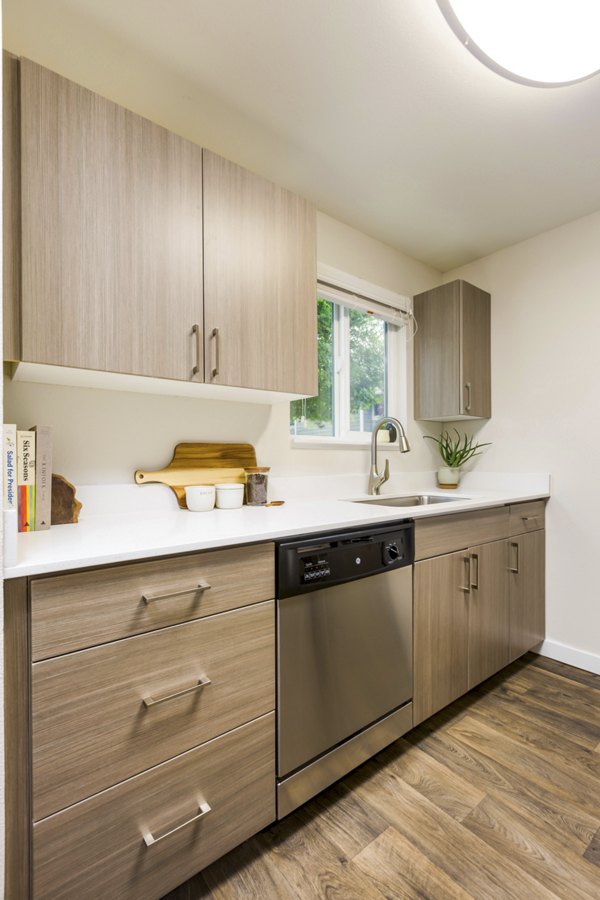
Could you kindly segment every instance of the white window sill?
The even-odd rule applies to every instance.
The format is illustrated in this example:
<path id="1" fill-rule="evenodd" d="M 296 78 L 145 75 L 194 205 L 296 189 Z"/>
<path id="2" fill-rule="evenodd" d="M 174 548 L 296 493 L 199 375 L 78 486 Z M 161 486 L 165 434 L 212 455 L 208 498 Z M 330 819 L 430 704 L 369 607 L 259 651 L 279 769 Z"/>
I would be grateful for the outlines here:
<path id="1" fill-rule="evenodd" d="M 294 449 L 317 449 L 324 450 L 329 449 L 333 450 L 348 449 L 352 449 L 357 450 L 370 448 L 371 434 L 364 434 L 355 438 L 349 437 L 325 437 L 305 436 L 290 437 L 290 446 Z"/>

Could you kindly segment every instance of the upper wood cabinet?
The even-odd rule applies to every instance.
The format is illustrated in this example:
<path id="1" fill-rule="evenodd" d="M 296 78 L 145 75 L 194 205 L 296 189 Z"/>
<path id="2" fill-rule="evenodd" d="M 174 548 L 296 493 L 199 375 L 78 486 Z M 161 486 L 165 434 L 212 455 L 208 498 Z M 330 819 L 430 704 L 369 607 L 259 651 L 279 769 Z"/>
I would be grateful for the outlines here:
<path id="1" fill-rule="evenodd" d="M 414 296 L 414 312 L 418 327 L 414 343 L 415 419 L 441 421 L 481 418 L 489 418 L 491 414 L 490 294 L 464 281 L 458 280 Z"/>
<path id="2" fill-rule="evenodd" d="M 317 394 L 316 279 L 316 210 L 305 200 L 206 150 L 204 154 L 204 236 L 205 380 L 210 383 L 306 394 Z"/>
<path id="3" fill-rule="evenodd" d="M 5 56 L 4 162 L 22 192 L 5 189 L 5 297 L 6 357 L 27 363 L 191 382 L 202 382 L 296 395 L 317 393 L 316 268 L 316 210 L 310 203 L 35 63 Z M 20 241 L 6 240 L 20 231 Z"/>
<path id="4" fill-rule="evenodd" d="M 189 380 L 194 362 L 195 342 L 191 327 L 202 324 L 202 153 L 199 147 L 28 60 L 21 60 L 22 241 L 22 359 L 36 363 Z"/>

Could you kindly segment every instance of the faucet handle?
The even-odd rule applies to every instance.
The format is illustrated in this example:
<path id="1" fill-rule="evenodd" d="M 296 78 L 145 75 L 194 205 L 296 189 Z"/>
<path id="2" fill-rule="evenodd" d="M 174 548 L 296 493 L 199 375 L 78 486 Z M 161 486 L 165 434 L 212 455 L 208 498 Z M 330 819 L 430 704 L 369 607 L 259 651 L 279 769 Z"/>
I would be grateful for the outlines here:
<path id="1" fill-rule="evenodd" d="M 388 480 L 389 480 L 390 475 L 389 464 L 389 459 L 387 459 L 386 458 L 384 467 L 383 480 L 384 482 Z"/>

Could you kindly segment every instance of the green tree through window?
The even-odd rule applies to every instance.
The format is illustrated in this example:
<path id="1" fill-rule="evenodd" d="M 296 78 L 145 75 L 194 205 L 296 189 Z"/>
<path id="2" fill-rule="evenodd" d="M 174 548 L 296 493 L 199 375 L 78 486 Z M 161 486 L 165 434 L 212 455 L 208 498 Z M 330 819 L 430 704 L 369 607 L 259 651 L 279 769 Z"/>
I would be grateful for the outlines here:
<path id="1" fill-rule="evenodd" d="M 323 296 L 317 295 L 318 345 L 318 397 L 292 401 L 290 411 L 290 428 L 293 435 L 330 437 L 348 433 L 370 432 L 375 419 L 386 413 L 387 401 L 388 325 L 378 316 L 339 305 Z"/>

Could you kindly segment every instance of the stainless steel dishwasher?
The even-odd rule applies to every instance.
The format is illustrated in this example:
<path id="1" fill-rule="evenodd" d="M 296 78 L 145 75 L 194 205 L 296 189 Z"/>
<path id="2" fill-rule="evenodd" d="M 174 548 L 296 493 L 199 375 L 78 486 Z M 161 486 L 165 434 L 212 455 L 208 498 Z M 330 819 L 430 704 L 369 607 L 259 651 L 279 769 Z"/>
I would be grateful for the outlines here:
<path id="1" fill-rule="evenodd" d="M 412 523 L 396 522 L 367 528 L 355 529 L 277 543 L 277 608 L 278 662 L 277 731 L 278 819 L 284 816 L 412 728 L 412 570 L 414 543 Z"/>

